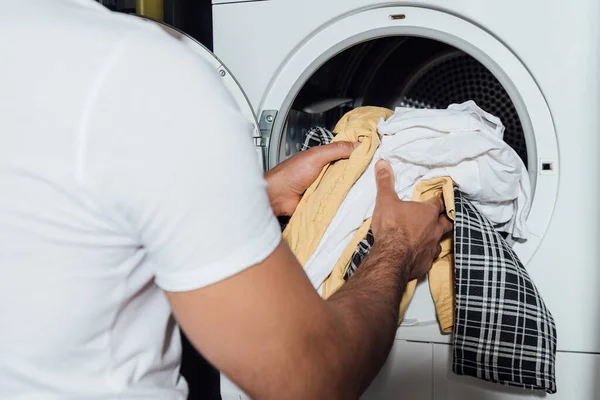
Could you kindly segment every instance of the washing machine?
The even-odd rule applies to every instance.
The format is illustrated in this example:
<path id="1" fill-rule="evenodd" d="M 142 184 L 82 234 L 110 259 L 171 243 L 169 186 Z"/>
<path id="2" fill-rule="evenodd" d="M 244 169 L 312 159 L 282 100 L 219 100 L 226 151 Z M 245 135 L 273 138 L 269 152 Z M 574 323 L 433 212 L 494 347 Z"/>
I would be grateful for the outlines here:
<path id="1" fill-rule="evenodd" d="M 528 1 L 427 0 L 398 2 L 365 0 L 213 0 L 214 55 L 182 33 L 170 31 L 213 65 L 249 120 L 253 123 L 258 162 L 267 170 L 298 151 L 305 132 L 313 125 L 331 128 L 345 112 L 363 105 L 439 108 L 472 99 L 486 110 L 500 117 L 506 126 L 505 141 L 514 148 L 527 166 L 532 183 L 533 201 L 527 222 L 532 234 L 527 241 L 512 241 L 515 251 L 526 266 L 555 319 L 558 335 L 557 375 L 558 399 L 600 399 L 600 251 L 600 208 L 595 205 L 600 195 L 600 37 L 597 20 L 600 15 L 600 3 L 596 0 L 580 0 L 573 2 L 532 0 Z M 528 399 L 542 396 L 451 374 L 451 336 L 440 334 L 427 285 L 419 285 L 385 366 L 363 397 L 367 399 Z M 248 397 L 231 382 L 222 376 L 222 393 L 224 400 L 240 400 Z"/>

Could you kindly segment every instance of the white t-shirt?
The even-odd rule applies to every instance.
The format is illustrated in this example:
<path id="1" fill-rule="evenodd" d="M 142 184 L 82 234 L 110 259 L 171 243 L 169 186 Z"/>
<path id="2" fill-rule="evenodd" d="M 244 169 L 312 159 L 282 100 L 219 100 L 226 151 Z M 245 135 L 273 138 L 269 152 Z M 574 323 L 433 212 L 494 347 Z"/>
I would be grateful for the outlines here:
<path id="1" fill-rule="evenodd" d="M 185 381 L 179 377 L 180 347 L 178 332 L 163 290 L 186 291 L 209 285 L 233 275 L 266 258 L 280 241 L 280 229 L 269 205 L 265 183 L 251 139 L 251 129 L 212 68 L 158 28 L 135 17 L 111 13 L 91 0 L 22 0 L 3 3 L 0 20 L 0 399 L 185 399 L 187 390 Z"/>

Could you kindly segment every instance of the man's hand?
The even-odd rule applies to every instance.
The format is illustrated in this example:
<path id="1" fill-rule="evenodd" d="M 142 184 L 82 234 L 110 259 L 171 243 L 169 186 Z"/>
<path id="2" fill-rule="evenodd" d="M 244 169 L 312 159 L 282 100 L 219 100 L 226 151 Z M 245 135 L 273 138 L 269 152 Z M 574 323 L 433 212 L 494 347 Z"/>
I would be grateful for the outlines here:
<path id="1" fill-rule="evenodd" d="M 343 379 L 344 387 L 351 393 L 363 393 L 386 359 L 393 342 L 399 316 L 399 307 L 407 282 L 428 272 L 435 257 L 439 252 L 439 243 L 442 236 L 452 229 L 452 223 L 442 215 L 444 210 L 441 198 L 435 201 L 418 203 L 401 201 L 395 192 L 393 171 L 387 161 L 380 161 L 376 164 L 377 198 L 372 223 L 375 244 L 358 270 L 346 284 L 328 300 L 328 304 L 344 323 L 345 331 L 344 341 L 350 345 L 351 360 L 345 359 Z M 360 365 L 348 366 L 354 360 L 361 360 Z"/>
<path id="2" fill-rule="evenodd" d="M 276 166 L 264 175 L 268 183 L 268 193 L 271 205 L 276 216 L 289 216 L 293 214 L 302 196 L 308 187 L 316 180 L 324 166 L 331 162 L 342 159 L 349 158 L 352 152 L 356 148 L 354 144 L 350 142 L 337 142 L 312 148 L 297 154 Z"/>
<path id="3" fill-rule="evenodd" d="M 409 280 L 419 278 L 430 270 L 434 260 L 440 252 L 440 243 L 442 236 L 451 231 L 453 226 L 451 220 L 446 216 L 444 204 L 441 197 L 423 202 L 400 201 L 395 191 L 393 170 L 387 161 L 381 160 L 376 163 L 376 176 L 378 192 L 372 223 L 372 228 L 375 241 L 379 250 L 384 250 L 397 259 L 404 273 Z"/>

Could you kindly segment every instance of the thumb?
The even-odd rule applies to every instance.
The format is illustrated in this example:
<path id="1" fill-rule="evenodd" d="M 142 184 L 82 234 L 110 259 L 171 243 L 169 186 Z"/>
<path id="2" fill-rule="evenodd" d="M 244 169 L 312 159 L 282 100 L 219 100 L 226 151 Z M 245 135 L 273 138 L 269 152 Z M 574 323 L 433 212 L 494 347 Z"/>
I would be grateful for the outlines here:
<path id="1" fill-rule="evenodd" d="M 377 189 L 377 197 L 392 195 L 397 196 L 395 191 L 394 182 L 394 176 L 392 168 L 388 161 L 382 159 L 376 162 L 375 169 Z"/>
<path id="2" fill-rule="evenodd" d="M 325 145 L 314 147 L 305 152 L 311 155 L 313 164 L 318 165 L 322 167 L 329 163 L 342 159 L 346 159 L 350 157 L 355 148 L 355 144 L 347 141 L 340 141 Z"/>

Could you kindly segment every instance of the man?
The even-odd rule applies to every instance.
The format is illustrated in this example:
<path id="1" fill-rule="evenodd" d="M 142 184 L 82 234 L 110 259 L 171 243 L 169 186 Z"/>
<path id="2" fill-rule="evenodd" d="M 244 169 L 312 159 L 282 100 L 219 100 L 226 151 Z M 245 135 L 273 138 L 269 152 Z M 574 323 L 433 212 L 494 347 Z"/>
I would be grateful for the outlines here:
<path id="1" fill-rule="evenodd" d="M 378 164 L 378 198 L 372 225 L 376 244 L 358 273 L 328 302 L 321 300 L 282 239 L 274 214 L 291 215 L 301 196 L 325 163 L 351 155 L 352 143 L 342 143 L 308 151 L 281 164 L 263 178 L 251 142 L 249 128 L 213 70 L 157 28 L 134 17 L 112 14 L 91 0 L 23 0 L 5 3 L 0 18 L 1 67 L 0 141 L 0 398 L 184 399 L 187 385 L 179 376 L 180 345 L 172 313 L 193 343 L 214 364 L 256 399 L 346 399 L 358 397 L 384 362 L 393 340 L 400 298 L 406 281 L 426 273 L 438 251 L 439 238 L 452 227 L 442 214 L 441 201 L 421 204 L 401 202 L 395 194 L 390 166 Z"/>

